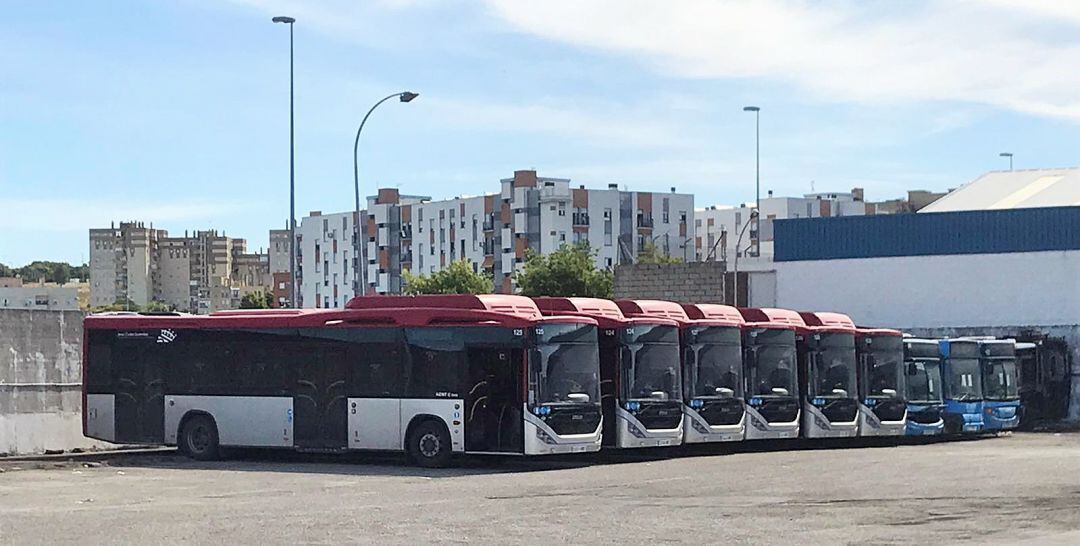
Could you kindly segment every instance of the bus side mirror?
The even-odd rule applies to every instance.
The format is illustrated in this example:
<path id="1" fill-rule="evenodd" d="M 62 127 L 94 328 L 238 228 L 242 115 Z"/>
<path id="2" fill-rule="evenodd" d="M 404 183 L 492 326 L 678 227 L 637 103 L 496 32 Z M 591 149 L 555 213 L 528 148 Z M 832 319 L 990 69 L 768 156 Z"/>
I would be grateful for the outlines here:
<path id="1" fill-rule="evenodd" d="M 918 372 L 917 367 L 915 363 L 909 363 L 906 369 L 907 375 L 912 376 L 917 374 Z"/>

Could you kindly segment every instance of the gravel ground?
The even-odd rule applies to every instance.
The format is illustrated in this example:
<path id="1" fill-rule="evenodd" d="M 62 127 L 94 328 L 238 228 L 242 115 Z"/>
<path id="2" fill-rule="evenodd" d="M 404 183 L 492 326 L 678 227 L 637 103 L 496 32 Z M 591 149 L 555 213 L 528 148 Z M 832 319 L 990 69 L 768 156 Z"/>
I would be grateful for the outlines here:
<path id="1" fill-rule="evenodd" d="M 652 542 L 815 544 L 946 542 L 1060 544 L 1080 544 L 1080 434 L 1022 434 L 978 440 L 895 446 L 800 450 L 701 450 L 671 458 L 659 453 L 549 460 L 471 458 L 455 469 L 427 470 L 405 466 L 397 457 L 245 453 L 223 463 L 198 463 L 173 454 L 151 454 L 89 462 L 0 462 L 0 544 L 121 543 L 356 543 L 475 542 L 479 543 Z"/>

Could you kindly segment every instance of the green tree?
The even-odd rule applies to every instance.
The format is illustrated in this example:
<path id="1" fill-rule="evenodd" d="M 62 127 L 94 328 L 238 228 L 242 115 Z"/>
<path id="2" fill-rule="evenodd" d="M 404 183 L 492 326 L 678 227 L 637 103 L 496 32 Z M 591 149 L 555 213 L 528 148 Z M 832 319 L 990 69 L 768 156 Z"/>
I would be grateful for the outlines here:
<path id="1" fill-rule="evenodd" d="M 464 258 L 454 262 L 447 267 L 428 276 L 414 274 L 408 271 L 403 271 L 404 293 L 412 295 L 423 294 L 486 294 L 492 292 L 492 280 L 485 275 L 474 271 L 471 263 Z"/>
<path id="2" fill-rule="evenodd" d="M 129 299 L 119 298 L 112 304 L 96 307 L 91 309 L 92 313 L 106 312 L 127 311 L 137 312 L 141 310 L 139 305 Z"/>
<path id="3" fill-rule="evenodd" d="M 175 306 L 159 301 L 150 301 L 141 311 L 152 313 L 157 313 L 172 312 L 176 311 Z"/>
<path id="4" fill-rule="evenodd" d="M 15 274 L 15 270 L 8 266 L 0 262 L 0 277 L 13 277 Z"/>
<path id="5" fill-rule="evenodd" d="M 636 262 L 640 264 L 668 264 L 681 263 L 684 261 L 681 258 L 669 256 L 660 251 L 654 242 L 648 242 L 639 253 Z"/>
<path id="6" fill-rule="evenodd" d="M 591 297 L 609 299 L 613 297 L 613 273 L 609 270 L 595 268 L 595 254 L 585 242 L 569 246 L 565 245 L 546 256 L 531 252 L 527 254 L 523 269 L 514 275 L 521 294 L 528 296 Z"/>
<path id="7" fill-rule="evenodd" d="M 268 309 L 272 307 L 273 297 L 272 293 L 269 293 L 261 291 L 246 293 L 241 299 L 240 308 L 243 309 Z"/>

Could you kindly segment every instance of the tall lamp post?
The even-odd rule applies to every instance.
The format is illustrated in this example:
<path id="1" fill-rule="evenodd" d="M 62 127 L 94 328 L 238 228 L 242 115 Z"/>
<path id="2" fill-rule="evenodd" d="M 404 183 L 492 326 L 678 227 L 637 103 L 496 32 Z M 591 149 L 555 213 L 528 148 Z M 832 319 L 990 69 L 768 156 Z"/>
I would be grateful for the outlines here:
<path id="1" fill-rule="evenodd" d="M 753 112 L 755 115 L 755 176 L 756 210 L 760 211 L 760 108 L 756 106 L 747 106 L 742 109 L 747 112 Z M 755 221 L 754 256 L 756 257 L 760 256 L 760 223 L 758 214 Z"/>
<path id="2" fill-rule="evenodd" d="M 998 155 L 1001 157 L 1007 157 L 1009 161 L 1009 170 L 1012 171 L 1013 169 L 1013 153 L 1009 152 L 1003 152 Z"/>
<path id="3" fill-rule="evenodd" d="M 363 285 L 362 268 L 366 269 L 361 250 L 360 215 L 360 195 L 358 175 L 358 146 L 362 130 L 368 118 L 377 107 L 388 100 L 397 97 L 401 102 L 406 103 L 410 102 L 417 97 L 419 93 L 404 91 L 389 95 L 376 102 L 365 115 L 357 131 L 354 143 L 354 181 L 355 202 L 354 221 L 354 255 L 358 263 L 354 269 L 353 291 L 354 296 L 364 294 L 361 289 Z"/>
<path id="4" fill-rule="evenodd" d="M 289 232 L 290 242 L 288 247 L 290 256 L 290 306 L 294 308 L 298 307 L 298 281 L 296 271 L 296 254 L 298 250 L 296 246 L 295 225 L 295 155 L 294 132 L 294 102 L 293 35 L 294 18 L 286 16 L 272 17 L 272 23 L 283 23 L 288 24 L 290 37 L 290 201 Z"/>

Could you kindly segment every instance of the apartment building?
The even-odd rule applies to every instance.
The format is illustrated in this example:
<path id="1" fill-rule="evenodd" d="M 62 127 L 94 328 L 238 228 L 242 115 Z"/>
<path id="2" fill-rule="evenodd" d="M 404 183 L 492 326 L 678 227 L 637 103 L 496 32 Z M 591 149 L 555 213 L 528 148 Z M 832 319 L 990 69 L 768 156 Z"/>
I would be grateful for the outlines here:
<path id="1" fill-rule="evenodd" d="M 290 257 L 289 255 L 293 248 L 290 242 L 289 229 L 271 229 L 269 235 L 269 273 L 271 277 L 271 290 L 276 307 L 291 307 L 292 279 Z"/>
<path id="2" fill-rule="evenodd" d="M 90 307 L 106 306 L 126 299 L 139 306 L 144 306 L 151 302 L 162 302 L 184 312 L 203 313 L 239 307 L 241 297 L 250 292 L 271 289 L 270 255 L 262 253 L 247 253 L 245 239 L 231 238 L 214 230 L 187 232 L 181 237 L 170 237 L 166 231 L 147 227 L 142 222 L 123 222 L 117 227 L 90 230 Z"/>
<path id="3" fill-rule="evenodd" d="M 917 190 L 909 191 L 906 199 L 897 199 L 878 202 L 866 202 L 864 189 L 856 187 L 849 192 L 826 192 L 805 194 L 801 197 L 774 197 L 771 190 L 761 201 L 761 258 L 770 261 L 773 254 L 773 221 L 779 219 L 809 218 L 903 213 L 918 211 L 946 194 Z M 695 245 L 697 260 L 718 260 L 735 259 L 737 243 L 744 258 L 750 254 L 758 234 L 750 220 L 755 203 L 746 203 L 736 207 L 730 206 L 712 206 L 697 210 L 696 220 L 697 236 Z"/>
<path id="4" fill-rule="evenodd" d="M 433 274 L 456 260 L 466 259 L 477 272 L 484 271 L 493 278 L 497 292 L 514 292 L 512 276 L 524 262 L 527 252 L 549 253 L 568 243 L 587 242 L 597 252 L 596 265 L 602 269 L 633 261 L 646 246 L 653 243 L 663 253 L 690 261 L 695 260 L 693 195 L 687 194 L 639 192 L 620 191 L 613 183 L 603 190 L 572 186 L 570 179 L 539 177 L 535 171 L 524 170 L 500 181 L 499 192 L 434 201 L 428 196 L 403 196 L 395 189 L 380 189 L 377 195 L 368 198 L 360 227 L 361 240 L 365 242 L 361 284 L 365 293 L 401 293 L 403 269 L 419 274 Z M 297 239 L 300 250 L 299 280 L 303 307 L 339 307 L 357 292 L 353 284 L 357 263 L 353 236 L 354 220 L 352 212 L 329 214 L 314 212 L 302 219 Z"/>

